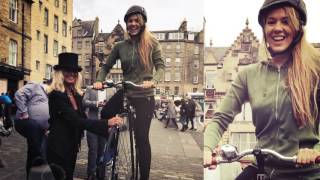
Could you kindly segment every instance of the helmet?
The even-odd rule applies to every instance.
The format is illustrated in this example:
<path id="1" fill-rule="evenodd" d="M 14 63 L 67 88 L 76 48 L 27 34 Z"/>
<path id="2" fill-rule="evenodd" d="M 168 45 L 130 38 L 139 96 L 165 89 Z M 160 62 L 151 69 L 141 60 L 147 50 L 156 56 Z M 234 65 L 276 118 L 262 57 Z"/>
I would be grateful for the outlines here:
<path id="1" fill-rule="evenodd" d="M 287 5 L 294 7 L 296 9 L 300 16 L 300 19 L 301 25 L 306 25 L 307 19 L 307 13 L 306 6 L 303 0 L 265 0 L 265 1 L 259 11 L 258 20 L 260 25 L 263 26 L 263 14 L 268 10 L 271 8 L 278 6 Z"/>
<path id="2" fill-rule="evenodd" d="M 127 11 L 124 17 L 124 20 L 126 23 L 130 15 L 135 14 L 141 14 L 145 22 L 147 22 L 147 14 L 145 10 L 146 9 L 142 7 L 137 5 L 134 5 L 130 7 Z"/>

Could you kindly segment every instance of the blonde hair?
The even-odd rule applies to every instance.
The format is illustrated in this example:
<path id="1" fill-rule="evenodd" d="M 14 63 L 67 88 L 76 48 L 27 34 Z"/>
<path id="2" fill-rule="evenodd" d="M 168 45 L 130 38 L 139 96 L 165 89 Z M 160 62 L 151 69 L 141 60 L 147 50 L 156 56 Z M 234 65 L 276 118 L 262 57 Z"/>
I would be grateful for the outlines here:
<path id="1" fill-rule="evenodd" d="M 318 108 L 316 99 L 320 76 L 320 51 L 314 48 L 311 44 L 307 42 L 305 34 L 305 30 L 300 24 L 299 18 L 300 19 L 299 15 L 296 10 L 292 7 L 283 7 L 284 10 L 289 19 L 289 25 L 292 30 L 296 33 L 300 30 L 303 34 L 301 40 L 297 43 L 292 52 L 292 63 L 288 69 L 287 83 L 289 87 L 292 104 L 294 115 L 296 119 L 299 126 L 301 127 L 306 126 L 307 122 L 313 125 L 318 117 Z"/>
<path id="2" fill-rule="evenodd" d="M 144 26 L 145 26 L 143 32 L 141 32 L 140 37 L 138 50 L 140 57 L 141 63 L 144 65 L 145 69 L 151 69 L 151 55 L 153 54 L 151 54 L 153 46 L 156 42 L 157 40 L 154 36 L 148 29 L 141 14 L 133 14 L 136 15 L 138 17 L 138 21 L 141 27 Z M 126 37 L 129 38 L 128 32 L 127 34 L 126 32 Z"/>
<path id="3" fill-rule="evenodd" d="M 48 93 L 52 92 L 53 90 L 58 91 L 64 93 L 65 91 L 64 78 L 62 70 L 55 70 L 52 77 L 52 82 L 48 88 Z M 74 88 L 78 94 L 82 95 L 83 93 L 82 88 L 81 90 L 81 86 L 82 78 L 81 73 L 78 72 L 78 76 L 74 85 Z"/>

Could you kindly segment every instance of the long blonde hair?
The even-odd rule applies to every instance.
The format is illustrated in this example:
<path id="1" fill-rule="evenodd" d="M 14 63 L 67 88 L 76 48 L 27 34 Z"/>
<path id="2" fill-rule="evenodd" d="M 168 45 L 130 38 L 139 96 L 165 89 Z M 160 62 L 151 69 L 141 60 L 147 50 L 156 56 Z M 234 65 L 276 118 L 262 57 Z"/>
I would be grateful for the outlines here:
<path id="1" fill-rule="evenodd" d="M 138 50 L 140 57 L 141 63 L 144 65 L 145 69 L 151 69 L 151 59 L 152 53 L 151 55 L 152 49 L 157 40 L 154 36 L 148 29 L 141 14 L 133 14 L 136 15 L 138 17 L 138 21 L 141 27 L 144 26 L 144 29 L 142 33 L 141 31 L 140 37 Z M 127 34 L 126 32 L 126 37 L 129 38 L 128 32 Z"/>
<path id="2" fill-rule="evenodd" d="M 307 122 L 313 125 L 318 117 L 318 109 L 316 97 L 317 97 L 317 90 L 319 85 L 320 73 L 320 51 L 314 48 L 311 44 L 307 42 L 305 33 L 305 29 L 300 25 L 299 16 L 296 10 L 292 7 L 283 7 L 284 11 L 288 15 L 290 28 L 296 33 L 300 30 L 304 33 L 300 41 L 297 43 L 292 52 L 292 63 L 288 69 L 287 83 L 289 87 L 294 115 L 296 119 L 299 126 L 301 127 L 306 126 Z"/>
<path id="3" fill-rule="evenodd" d="M 52 82 L 48 88 L 48 93 L 52 92 L 54 90 L 64 93 L 65 91 L 64 78 L 62 70 L 55 70 L 52 77 Z M 82 78 L 81 73 L 78 72 L 78 76 L 74 85 L 74 88 L 78 94 L 82 95 L 83 93 L 82 88 L 81 90 L 81 86 Z"/>

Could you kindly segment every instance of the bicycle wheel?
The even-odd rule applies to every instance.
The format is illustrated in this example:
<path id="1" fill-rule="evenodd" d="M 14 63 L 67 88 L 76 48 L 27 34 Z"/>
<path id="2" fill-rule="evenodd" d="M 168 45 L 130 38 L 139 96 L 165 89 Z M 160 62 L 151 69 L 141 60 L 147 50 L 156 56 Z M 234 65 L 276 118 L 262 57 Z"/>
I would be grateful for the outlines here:
<path id="1" fill-rule="evenodd" d="M 119 128 L 115 138 L 119 141 L 115 142 L 116 148 L 117 146 L 115 155 L 112 160 L 112 165 L 106 167 L 106 175 L 108 180 L 115 180 L 119 179 L 130 180 L 130 179 L 134 180 L 136 169 L 135 163 L 136 152 L 134 147 L 135 147 L 132 129 L 129 128 L 129 122 L 125 120 L 127 119 L 124 117 L 125 121 L 125 125 Z"/>

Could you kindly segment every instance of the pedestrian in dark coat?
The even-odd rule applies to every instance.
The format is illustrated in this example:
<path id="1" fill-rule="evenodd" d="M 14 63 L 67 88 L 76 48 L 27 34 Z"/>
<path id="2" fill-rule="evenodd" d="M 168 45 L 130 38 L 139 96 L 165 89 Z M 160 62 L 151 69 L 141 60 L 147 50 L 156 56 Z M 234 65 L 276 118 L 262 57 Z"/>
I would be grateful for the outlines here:
<path id="1" fill-rule="evenodd" d="M 72 180 L 77 156 L 80 146 L 81 138 L 83 134 L 83 130 L 85 129 L 106 137 L 108 136 L 108 126 L 110 126 L 122 123 L 122 118 L 117 117 L 107 120 L 87 120 L 82 107 L 82 92 L 80 87 L 81 77 L 79 72 L 83 69 L 78 66 L 78 55 L 73 53 L 61 53 L 59 56 L 59 64 L 53 67 L 55 69 L 51 86 L 49 86 L 49 111 L 50 115 L 49 124 L 49 128 L 50 132 L 48 138 L 48 160 L 55 178 L 59 180 L 61 179 Z"/>

